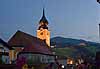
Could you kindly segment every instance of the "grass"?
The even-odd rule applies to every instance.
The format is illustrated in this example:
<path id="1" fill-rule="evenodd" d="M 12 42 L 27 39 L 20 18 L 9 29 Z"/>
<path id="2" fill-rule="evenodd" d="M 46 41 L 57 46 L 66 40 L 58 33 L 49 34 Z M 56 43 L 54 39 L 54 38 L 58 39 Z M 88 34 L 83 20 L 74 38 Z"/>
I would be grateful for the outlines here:
<path id="1" fill-rule="evenodd" d="M 54 51 L 56 55 L 66 56 L 69 57 L 74 54 L 75 51 L 79 49 L 77 47 L 76 49 L 69 47 L 65 47 L 67 48 L 54 48 L 53 51 Z M 84 48 L 88 51 L 86 52 L 89 52 L 94 55 L 95 55 L 97 50 L 100 50 L 100 49 L 96 48 L 98 47 L 92 46 L 83 46 L 80 48 Z"/>
<path id="2" fill-rule="evenodd" d="M 56 53 L 56 55 L 66 56 L 70 56 L 73 52 L 74 51 L 70 48 L 56 48 L 52 50 Z"/>
<path id="3" fill-rule="evenodd" d="M 86 46 L 85 48 L 89 51 L 95 55 L 97 50 L 98 49 L 94 46 Z"/>

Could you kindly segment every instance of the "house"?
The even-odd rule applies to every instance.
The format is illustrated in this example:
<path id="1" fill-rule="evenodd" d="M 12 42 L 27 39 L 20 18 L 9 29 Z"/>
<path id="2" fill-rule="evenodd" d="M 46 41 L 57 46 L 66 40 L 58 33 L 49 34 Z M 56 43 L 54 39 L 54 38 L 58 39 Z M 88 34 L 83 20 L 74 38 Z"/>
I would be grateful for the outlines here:
<path id="1" fill-rule="evenodd" d="M 10 54 L 13 49 L 13 48 L 10 47 L 6 42 L 1 39 L 0 40 L 0 64 L 7 64 L 11 63 L 10 56 Z"/>

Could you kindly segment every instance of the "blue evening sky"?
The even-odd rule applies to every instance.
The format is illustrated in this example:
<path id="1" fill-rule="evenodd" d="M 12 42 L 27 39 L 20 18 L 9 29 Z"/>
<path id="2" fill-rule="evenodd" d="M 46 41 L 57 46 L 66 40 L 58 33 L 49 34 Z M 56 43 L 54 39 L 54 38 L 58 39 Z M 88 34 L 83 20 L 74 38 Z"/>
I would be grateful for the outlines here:
<path id="1" fill-rule="evenodd" d="M 51 32 L 51 37 L 60 36 L 66 37 L 68 38 L 72 38 L 83 39 L 97 42 L 98 40 L 99 42 L 98 29 L 98 25 L 100 22 L 100 4 L 97 3 L 96 0 L 43 0 L 45 1 L 41 0 L 0 0 L 0 38 L 1 38 L 7 41 L 9 39 L 10 39 L 17 30 L 20 30 L 30 34 L 36 36 L 36 30 L 38 27 L 38 23 L 41 17 L 42 17 L 42 13 L 43 5 L 45 6 L 45 14 L 47 19 L 49 23 L 49 29 Z"/>

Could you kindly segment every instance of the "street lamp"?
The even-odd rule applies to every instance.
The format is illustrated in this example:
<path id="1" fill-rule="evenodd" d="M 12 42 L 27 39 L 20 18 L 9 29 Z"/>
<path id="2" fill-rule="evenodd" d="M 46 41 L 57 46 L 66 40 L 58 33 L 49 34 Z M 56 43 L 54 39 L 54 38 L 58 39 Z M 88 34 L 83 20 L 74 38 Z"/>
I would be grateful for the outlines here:
<path id="1" fill-rule="evenodd" d="M 64 69 L 64 65 L 60 66 Z"/>

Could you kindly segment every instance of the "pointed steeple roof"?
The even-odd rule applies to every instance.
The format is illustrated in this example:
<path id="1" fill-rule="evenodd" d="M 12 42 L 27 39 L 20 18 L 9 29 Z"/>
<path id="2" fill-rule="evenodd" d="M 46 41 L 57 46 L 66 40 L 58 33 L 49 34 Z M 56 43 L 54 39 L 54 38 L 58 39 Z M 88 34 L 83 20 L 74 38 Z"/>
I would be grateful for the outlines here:
<path id="1" fill-rule="evenodd" d="M 48 22 L 45 16 L 45 11 L 43 7 L 43 13 L 42 17 L 39 22 L 39 23 L 43 23 L 41 22 L 48 24 Z"/>

